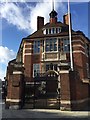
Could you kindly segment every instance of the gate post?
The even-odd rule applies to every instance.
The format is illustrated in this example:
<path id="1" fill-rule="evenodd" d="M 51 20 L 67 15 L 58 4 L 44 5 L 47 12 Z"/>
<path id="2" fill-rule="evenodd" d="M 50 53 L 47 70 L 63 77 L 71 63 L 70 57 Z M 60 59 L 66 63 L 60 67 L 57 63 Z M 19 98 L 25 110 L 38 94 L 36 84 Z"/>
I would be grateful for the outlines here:
<path id="1" fill-rule="evenodd" d="M 60 109 L 63 110 L 71 110 L 71 100 L 70 89 L 70 85 L 69 74 L 69 70 L 60 70 L 60 87 L 61 85 L 60 92 L 60 101 L 61 105 L 60 103 Z"/>
<path id="2" fill-rule="evenodd" d="M 13 66 L 9 65 L 8 68 L 7 77 L 8 75 L 7 80 L 7 91 L 6 102 L 5 100 L 6 103 L 5 104 L 6 108 L 10 108 L 17 109 L 22 108 L 23 102 L 24 98 L 23 100 L 24 96 L 22 95 L 24 95 L 23 90 L 24 92 L 24 68 L 20 65 L 18 63 L 17 67 L 16 65 Z"/>

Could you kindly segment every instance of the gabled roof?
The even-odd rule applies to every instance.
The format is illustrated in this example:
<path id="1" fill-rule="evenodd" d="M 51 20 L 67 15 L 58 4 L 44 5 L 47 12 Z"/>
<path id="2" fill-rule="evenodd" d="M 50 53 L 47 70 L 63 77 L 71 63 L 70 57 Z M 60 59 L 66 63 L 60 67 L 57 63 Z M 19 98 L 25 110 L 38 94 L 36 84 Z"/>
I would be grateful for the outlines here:
<path id="1" fill-rule="evenodd" d="M 56 22 L 58 23 L 51 23 L 53 24 L 48 23 L 46 24 L 40 29 L 36 31 L 32 34 L 27 37 L 27 38 L 31 38 L 32 39 L 37 38 L 46 37 L 47 36 L 48 37 L 60 35 L 68 35 L 68 25 L 65 24 L 61 22 Z M 59 33 L 55 34 L 43 34 L 43 29 L 46 28 L 51 28 L 52 27 L 61 27 L 62 29 L 63 30 Z M 74 31 L 73 30 L 73 32 L 74 32 Z"/>
<path id="2" fill-rule="evenodd" d="M 47 23 L 40 29 L 36 31 L 32 34 L 28 36 L 25 38 L 22 39 L 24 40 L 31 40 L 36 38 L 40 38 L 51 37 L 66 36 L 70 35 L 69 34 L 69 26 L 68 25 L 61 22 L 56 22 L 58 23 L 51 23 L 53 24 Z M 51 28 L 52 27 L 61 27 L 62 29 L 63 30 L 59 33 L 55 34 L 43 34 L 43 29 L 47 28 Z M 84 37 L 90 42 L 89 40 L 82 31 L 78 30 L 80 31 L 76 31 L 72 30 L 72 35 L 82 35 Z"/>
<path id="3" fill-rule="evenodd" d="M 58 23 L 53 24 L 55 23 L 50 24 L 50 23 L 45 24 L 44 26 L 45 28 L 52 27 L 67 27 L 69 26 L 61 22 L 56 22 Z"/>

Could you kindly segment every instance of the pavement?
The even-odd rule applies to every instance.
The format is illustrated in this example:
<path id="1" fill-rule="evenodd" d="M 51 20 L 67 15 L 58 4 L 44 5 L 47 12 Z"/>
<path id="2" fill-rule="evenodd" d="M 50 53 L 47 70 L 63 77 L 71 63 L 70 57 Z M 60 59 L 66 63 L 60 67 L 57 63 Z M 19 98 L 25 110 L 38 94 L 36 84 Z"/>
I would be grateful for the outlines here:
<path id="1" fill-rule="evenodd" d="M 89 120 L 90 118 L 90 111 L 64 111 L 56 110 L 52 109 L 54 110 L 48 109 L 22 109 L 18 110 L 10 109 L 5 109 L 4 104 L 4 102 L 1 103 L 0 101 L 0 106 L 1 105 L 2 105 L 2 109 L 1 106 L 0 107 L 1 109 L 0 108 L 0 113 L 3 113 L 1 114 L 3 115 L 0 114 L 1 120 L 14 120 L 12 119 L 16 120 L 20 119 L 27 120 L 25 119 L 31 120 L 35 119 L 34 120 L 38 119 L 42 120 L 43 119 L 49 120 L 53 118 L 53 119 L 60 120 L 64 120 L 62 119 L 67 120 Z"/>

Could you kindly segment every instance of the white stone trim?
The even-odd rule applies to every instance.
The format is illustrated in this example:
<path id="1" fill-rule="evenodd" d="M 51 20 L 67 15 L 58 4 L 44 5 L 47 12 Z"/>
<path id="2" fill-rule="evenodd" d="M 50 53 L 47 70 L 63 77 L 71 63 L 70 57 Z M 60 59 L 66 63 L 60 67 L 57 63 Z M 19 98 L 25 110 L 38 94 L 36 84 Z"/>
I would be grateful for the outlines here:
<path id="1" fill-rule="evenodd" d="M 61 100 L 61 102 L 60 100 L 61 104 L 71 104 L 71 101 L 69 100 Z"/>
<path id="2" fill-rule="evenodd" d="M 90 83 L 90 78 L 86 78 L 81 80 L 83 81 L 81 82 L 86 83 Z"/>
<path id="3" fill-rule="evenodd" d="M 32 43 L 23 43 L 26 45 L 32 45 Z"/>
<path id="4" fill-rule="evenodd" d="M 24 57 L 26 55 L 32 55 L 32 53 L 24 53 Z"/>
<path id="5" fill-rule="evenodd" d="M 79 104 L 84 102 L 88 102 L 90 99 L 90 98 L 84 98 L 86 99 L 76 100 L 71 101 L 69 100 L 62 100 L 60 101 L 62 105 L 63 104 L 72 104 L 70 103 L 75 104 Z"/>
<path id="6" fill-rule="evenodd" d="M 78 103 L 88 102 L 86 101 L 90 100 L 90 98 L 84 98 L 86 99 L 75 100 L 71 102 L 73 103 L 77 103 L 80 104 Z"/>
<path id="7" fill-rule="evenodd" d="M 59 74 L 60 73 L 69 73 L 69 71 L 67 70 L 60 70 Z"/>
<path id="8" fill-rule="evenodd" d="M 51 54 L 58 53 L 58 51 L 50 51 L 46 52 L 45 50 L 45 54 Z"/>
<path id="9" fill-rule="evenodd" d="M 41 61 L 57 61 L 58 59 L 59 58 L 55 59 L 45 59 Z"/>
<path id="10" fill-rule="evenodd" d="M 20 102 L 22 100 L 20 99 L 6 99 L 6 102 Z"/>
<path id="11" fill-rule="evenodd" d="M 82 44 L 86 44 L 81 40 L 72 40 L 72 42 L 81 42 Z"/>
<path id="12" fill-rule="evenodd" d="M 26 82 L 26 85 L 32 84 L 33 85 L 36 83 L 32 82 Z"/>
<path id="13" fill-rule="evenodd" d="M 80 50 L 74 50 L 73 53 L 81 53 L 85 55 L 85 52 L 84 52 Z"/>
<path id="14" fill-rule="evenodd" d="M 24 48 L 24 52 L 26 50 L 32 50 L 32 48 Z"/>
<path id="15" fill-rule="evenodd" d="M 24 74 L 20 71 L 13 71 L 13 74 Z"/>
<path id="16" fill-rule="evenodd" d="M 72 52 L 75 53 L 81 53 L 87 56 L 88 58 L 88 55 L 84 52 L 80 50 L 76 50 Z"/>
<path id="17" fill-rule="evenodd" d="M 79 45 L 73 45 L 73 47 L 82 47 L 84 49 L 86 48 L 84 47 L 83 46 L 78 44 Z"/>

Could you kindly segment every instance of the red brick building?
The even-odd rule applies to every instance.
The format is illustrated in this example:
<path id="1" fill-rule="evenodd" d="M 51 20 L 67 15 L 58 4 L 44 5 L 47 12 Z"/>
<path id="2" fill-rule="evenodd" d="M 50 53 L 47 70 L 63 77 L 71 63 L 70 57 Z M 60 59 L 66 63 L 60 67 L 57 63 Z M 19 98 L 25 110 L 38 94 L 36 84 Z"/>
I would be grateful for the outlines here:
<path id="1" fill-rule="evenodd" d="M 90 43 L 89 39 L 85 36 L 83 32 L 79 31 L 74 31 L 71 27 L 72 37 L 72 51 L 73 57 L 74 71 L 71 71 L 70 64 L 70 50 L 69 33 L 68 31 L 69 27 L 68 14 L 64 15 L 63 18 L 63 23 L 58 21 L 57 18 L 57 12 L 53 9 L 49 15 L 50 15 L 50 19 L 49 23 L 44 24 L 44 18 L 39 16 L 37 18 L 37 31 L 27 37 L 22 39 L 17 55 L 16 59 L 13 60 L 8 63 L 6 78 L 7 84 L 7 86 L 6 107 L 10 108 L 14 107 L 15 108 L 51 108 L 67 110 L 81 110 L 88 104 L 90 97 L 90 90 L 89 92 L 90 87 L 89 82 L 90 84 Z"/>

